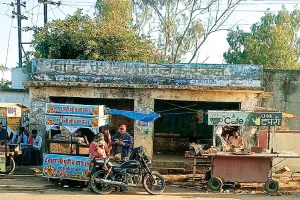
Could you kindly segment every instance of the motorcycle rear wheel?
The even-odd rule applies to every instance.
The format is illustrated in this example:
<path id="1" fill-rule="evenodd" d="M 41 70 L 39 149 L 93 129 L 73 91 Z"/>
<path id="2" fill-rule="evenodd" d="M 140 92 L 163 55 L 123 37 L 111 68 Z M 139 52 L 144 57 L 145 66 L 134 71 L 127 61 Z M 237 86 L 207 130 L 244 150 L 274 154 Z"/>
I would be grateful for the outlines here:
<path id="1" fill-rule="evenodd" d="M 97 171 L 91 176 L 90 183 L 91 189 L 92 191 L 102 195 L 108 194 L 112 192 L 114 188 L 110 185 L 105 184 L 101 183 L 97 183 L 96 179 L 104 178 L 105 174 L 106 176 L 106 171 L 100 170 L 98 171 Z"/>
<path id="2" fill-rule="evenodd" d="M 150 177 L 150 174 L 146 174 L 143 178 L 143 184 L 144 188 L 149 194 L 153 195 L 157 195 L 163 193 L 165 189 L 166 185 L 164 179 L 160 174 L 156 172 L 151 172 L 152 176 L 155 181 L 155 183 L 153 184 Z"/>

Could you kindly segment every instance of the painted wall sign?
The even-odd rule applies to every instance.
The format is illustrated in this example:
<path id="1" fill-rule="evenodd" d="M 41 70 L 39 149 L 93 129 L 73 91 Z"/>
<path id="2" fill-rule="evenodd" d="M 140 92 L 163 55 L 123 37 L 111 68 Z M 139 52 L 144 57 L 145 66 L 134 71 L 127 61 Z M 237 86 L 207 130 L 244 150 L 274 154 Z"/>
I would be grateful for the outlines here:
<path id="1" fill-rule="evenodd" d="M 88 179 L 87 176 L 89 172 L 90 160 L 88 157 L 74 156 L 61 155 L 53 154 L 43 154 L 43 175 L 44 177 L 57 178 L 69 179 L 78 180 L 84 180 Z"/>
<path id="2" fill-rule="evenodd" d="M 186 85 L 213 86 L 260 87 L 262 86 L 262 67 L 255 65 L 239 65 L 217 64 L 160 64 L 140 63 L 118 62 L 109 62 L 78 60 L 62 60 L 40 59 L 33 59 L 31 78 L 34 81 L 54 81 L 77 82 L 113 83 L 134 84 Z"/>
<path id="3" fill-rule="evenodd" d="M 22 109 L 20 107 L 16 106 L 10 106 L 12 107 L 8 107 L 7 110 L 7 117 L 21 117 Z"/>
<path id="4" fill-rule="evenodd" d="M 99 117 L 92 117 L 94 118 L 89 117 L 85 117 L 67 116 L 63 116 L 49 115 L 45 115 L 45 125 L 52 126 L 56 125 L 57 126 L 65 126 L 76 127 L 97 128 L 100 126 L 108 125 L 109 123 L 109 116 Z"/>
<path id="5" fill-rule="evenodd" d="M 68 104 L 63 104 L 51 103 L 47 103 L 45 112 L 46 114 L 61 115 L 69 115 L 88 116 L 104 116 L 104 107 L 103 105 L 99 106 L 95 105 L 88 105 Z"/>
<path id="6" fill-rule="evenodd" d="M 251 112 L 233 111 L 208 111 L 208 124 L 211 125 L 219 125 L 240 126 L 281 126 L 282 120 L 282 113 L 276 112 L 265 112 L 255 113 Z"/>

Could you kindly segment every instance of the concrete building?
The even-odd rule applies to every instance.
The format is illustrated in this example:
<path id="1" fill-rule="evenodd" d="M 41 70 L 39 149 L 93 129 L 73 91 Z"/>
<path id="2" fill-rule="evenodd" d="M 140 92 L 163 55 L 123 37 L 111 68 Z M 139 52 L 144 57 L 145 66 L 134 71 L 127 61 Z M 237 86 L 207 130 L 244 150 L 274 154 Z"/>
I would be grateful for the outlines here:
<path id="1" fill-rule="evenodd" d="M 161 117 L 153 123 L 146 124 L 116 116 L 112 117 L 112 131 L 121 123 L 127 124 L 130 133 L 134 135 L 135 146 L 143 145 L 147 150 L 148 154 L 152 157 L 154 149 L 163 151 L 167 146 L 181 146 L 172 142 L 174 137 L 180 137 L 175 141 L 180 141 L 189 137 L 196 137 L 204 140 L 211 138 L 212 132 L 211 127 L 202 123 L 205 119 L 205 111 L 210 109 L 219 110 L 225 109 L 230 110 L 252 110 L 255 106 L 260 106 L 260 102 L 264 95 L 264 90 L 262 86 L 262 67 L 253 65 L 228 65 L 190 64 L 159 64 L 137 63 L 105 62 L 74 60 L 56 60 L 38 59 L 33 61 L 33 66 L 29 81 L 24 84 L 29 90 L 30 125 L 31 129 L 36 128 L 41 134 L 45 134 L 44 117 L 45 104 L 49 102 L 62 103 L 73 103 L 103 105 L 113 109 L 133 110 L 141 112 L 154 111 L 160 113 Z"/>
<path id="2" fill-rule="evenodd" d="M 22 68 L 18 67 L 16 68 L 12 68 L 11 71 L 11 77 L 12 87 L 9 89 L 0 91 L 0 102 L 3 103 L 13 103 L 20 104 L 26 107 L 30 106 L 29 105 L 29 92 L 22 86 L 23 82 L 27 82 L 29 79 L 29 75 L 24 73 L 23 74 Z"/>

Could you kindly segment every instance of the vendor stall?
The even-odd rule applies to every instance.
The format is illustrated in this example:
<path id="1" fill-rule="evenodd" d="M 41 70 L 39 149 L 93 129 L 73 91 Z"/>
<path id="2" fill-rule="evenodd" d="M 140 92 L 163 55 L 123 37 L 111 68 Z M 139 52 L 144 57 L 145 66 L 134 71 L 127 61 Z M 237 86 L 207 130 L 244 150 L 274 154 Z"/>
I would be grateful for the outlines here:
<path id="1" fill-rule="evenodd" d="M 90 161 L 88 156 L 89 154 L 89 147 L 88 143 L 84 143 L 84 138 L 87 138 L 91 142 L 96 134 L 99 132 L 99 127 L 104 126 L 109 124 L 109 116 L 105 114 L 105 107 L 103 106 L 82 105 L 68 104 L 58 104 L 50 103 L 46 105 L 46 110 L 45 123 L 46 127 L 49 132 L 48 147 L 48 154 L 43 154 L 43 176 L 49 178 L 67 179 L 79 181 L 87 181 L 86 177 L 88 173 Z"/>
<path id="2" fill-rule="evenodd" d="M 110 118 L 108 114 L 117 115 L 122 115 L 132 119 L 137 120 L 136 123 L 143 122 L 143 130 L 146 135 L 149 131 L 150 123 L 160 116 L 153 112 L 147 113 L 143 113 L 110 109 L 107 109 L 103 106 L 80 105 L 68 104 L 52 104 L 46 104 L 46 110 L 45 123 L 46 127 L 49 132 L 48 147 L 48 153 L 43 154 L 43 177 L 54 179 L 66 179 L 78 181 L 83 181 L 87 182 L 89 180 L 87 176 L 89 172 L 90 160 L 88 156 L 89 154 L 89 145 L 85 143 L 84 135 L 90 144 L 93 140 L 95 134 L 99 132 L 99 127 L 109 125 L 110 121 Z M 77 133 L 81 131 L 81 135 Z M 91 133 L 94 135 L 89 135 Z"/>
<path id="3" fill-rule="evenodd" d="M 215 152 L 210 151 L 202 154 L 202 156 L 207 156 L 211 158 L 211 177 L 207 184 L 209 188 L 216 191 L 222 188 L 223 184 L 230 183 L 265 183 L 265 190 L 270 193 L 278 192 L 279 186 L 278 182 L 272 179 L 272 162 L 274 158 L 300 158 L 300 156 L 296 154 L 282 154 L 274 151 L 273 146 L 274 145 L 275 127 L 281 125 L 282 119 L 282 113 L 276 112 L 254 112 L 232 111 L 208 111 L 208 124 L 214 126 L 214 146 Z M 272 132 L 271 145 L 269 150 L 263 150 L 253 146 L 251 149 L 237 148 L 229 147 L 222 144 L 218 147 L 216 143 L 217 134 L 216 129 L 217 126 L 236 126 L 234 127 L 251 126 L 268 126 L 272 128 Z"/>

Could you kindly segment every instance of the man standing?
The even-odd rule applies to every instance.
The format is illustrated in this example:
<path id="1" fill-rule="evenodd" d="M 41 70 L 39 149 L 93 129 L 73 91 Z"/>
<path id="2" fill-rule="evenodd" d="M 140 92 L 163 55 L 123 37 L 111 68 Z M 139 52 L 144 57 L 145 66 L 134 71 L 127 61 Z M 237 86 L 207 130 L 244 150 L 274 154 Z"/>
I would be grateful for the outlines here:
<path id="1" fill-rule="evenodd" d="M 111 141 L 112 141 L 108 126 L 105 126 L 101 127 L 101 133 L 102 133 L 104 137 L 104 141 L 105 141 L 109 149 L 111 149 Z"/>
<path id="2" fill-rule="evenodd" d="M 121 154 L 121 160 L 124 160 L 125 157 L 129 157 L 130 151 L 133 145 L 132 137 L 126 131 L 126 125 L 122 124 L 121 126 L 120 124 L 119 130 L 117 134 L 113 136 L 112 143 L 113 152 L 113 156 L 116 156 L 117 154 Z"/>
<path id="3" fill-rule="evenodd" d="M 244 148 L 244 144 L 243 139 L 240 135 L 239 137 L 239 133 L 238 131 L 234 131 L 233 134 L 234 135 L 230 137 L 229 140 L 230 145 L 234 148 Z"/>

